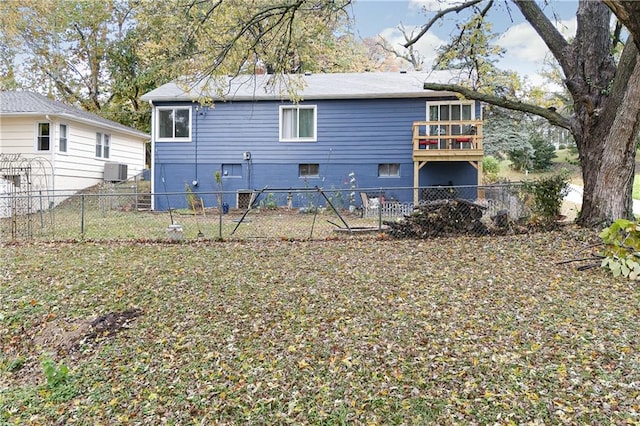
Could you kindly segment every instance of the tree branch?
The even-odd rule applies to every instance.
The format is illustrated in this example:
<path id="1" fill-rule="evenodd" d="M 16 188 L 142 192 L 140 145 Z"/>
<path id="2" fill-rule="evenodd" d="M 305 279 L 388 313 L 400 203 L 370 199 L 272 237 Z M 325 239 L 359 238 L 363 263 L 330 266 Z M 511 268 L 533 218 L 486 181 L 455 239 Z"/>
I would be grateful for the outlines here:
<path id="1" fill-rule="evenodd" d="M 636 0 L 602 0 L 615 15 L 620 22 L 625 26 L 634 37 L 635 42 L 638 49 L 640 52 L 640 19 L 637 18 L 640 16 L 640 3 Z"/>
<path id="2" fill-rule="evenodd" d="M 566 40 L 545 15 L 535 1 L 527 0 L 513 0 L 516 5 L 529 23 L 543 40 L 555 58 L 557 59 L 566 75 L 569 75 L 567 68 L 571 65 L 565 60 L 563 52 L 570 45 Z"/>
<path id="3" fill-rule="evenodd" d="M 541 107 L 489 94 L 480 93 L 466 87 L 454 84 L 424 83 L 424 84 L 424 89 L 439 91 L 445 91 L 458 93 L 468 99 L 478 100 L 493 105 L 512 110 L 533 114 L 544 118 L 554 125 L 570 130 L 570 121 L 562 115 L 551 109 Z"/>
<path id="4" fill-rule="evenodd" d="M 456 6 L 455 6 L 442 10 L 435 14 L 429 22 L 422 27 L 419 33 L 410 40 L 403 45 L 406 49 L 413 45 L 428 32 L 433 25 L 441 18 L 447 14 L 454 12 L 457 13 L 465 9 L 472 7 L 477 4 L 485 0 L 472 0 Z"/>

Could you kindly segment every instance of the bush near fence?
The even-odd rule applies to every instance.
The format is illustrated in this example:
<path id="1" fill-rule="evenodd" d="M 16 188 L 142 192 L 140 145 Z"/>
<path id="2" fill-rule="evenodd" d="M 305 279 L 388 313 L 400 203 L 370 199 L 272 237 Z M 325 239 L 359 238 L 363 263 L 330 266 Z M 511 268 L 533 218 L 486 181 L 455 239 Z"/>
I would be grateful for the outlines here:
<path id="1" fill-rule="evenodd" d="M 404 200 L 413 199 L 414 188 L 376 188 L 319 190 L 311 188 L 300 190 L 274 191 L 265 190 L 253 202 L 253 208 L 246 210 L 231 207 L 226 215 L 217 205 L 157 212 L 150 210 L 151 196 L 189 197 L 188 193 L 149 193 L 134 185 L 103 185 L 88 191 L 61 191 L 46 193 L 0 194 L 0 206 L 4 206 L 4 217 L 0 217 L 0 241 L 32 239 L 51 240 L 123 240 L 131 239 L 162 240 L 171 239 L 170 225 L 180 225 L 180 239 L 189 240 L 200 238 L 236 240 L 251 239 L 318 239 L 335 238 L 336 230 L 343 231 L 351 229 L 382 231 L 384 220 L 400 220 L 414 210 L 413 204 Z M 501 184 L 485 186 L 442 186 L 417 188 L 421 203 L 444 199 L 469 199 L 483 206 L 482 221 L 489 224 L 500 214 L 516 221 L 531 214 L 520 184 Z M 22 210 L 10 208 L 23 205 Z"/>

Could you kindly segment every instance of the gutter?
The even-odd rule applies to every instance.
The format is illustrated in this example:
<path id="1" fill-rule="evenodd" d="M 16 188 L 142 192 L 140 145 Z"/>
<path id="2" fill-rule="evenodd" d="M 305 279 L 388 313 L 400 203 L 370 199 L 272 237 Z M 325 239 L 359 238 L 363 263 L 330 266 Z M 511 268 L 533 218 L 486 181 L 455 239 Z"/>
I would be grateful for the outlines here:
<path id="1" fill-rule="evenodd" d="M 327 100 L 339 100 L 362 99 L 402 99 L 449 96 L 455 95 L 455 92 L 441 91 L 423 91 L 425 92 L 405 93 L 391 93 L 369 94 L 356 94 L 352 95 L 344 94 L 321 94 L 305 96 L 301 94 L 300 101 Z M 290 101 L 289 98 L 271 95 L 256 95 L 254 96 L 235 96 L 227 98 L 221 98 L 213 99 L 214 102 L 249 101 Z M 185 94 L 174 96 L 159 96 L 151 98 L 147 97 L 140 98 L 144 100 L 159 102 L 197 102 L 198 97 Z"/>

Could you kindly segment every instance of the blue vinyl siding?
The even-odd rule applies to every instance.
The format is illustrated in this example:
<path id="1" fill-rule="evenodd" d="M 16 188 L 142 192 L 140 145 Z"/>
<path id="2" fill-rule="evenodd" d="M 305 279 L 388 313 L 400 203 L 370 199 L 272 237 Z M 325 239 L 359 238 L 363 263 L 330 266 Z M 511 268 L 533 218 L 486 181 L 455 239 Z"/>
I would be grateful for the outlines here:
<path id="1" fill-rule="evenodd" d="M 301 105 L 317 105 L 317 142 L 279 142 L 279 106 L 291 104 L 273 101 L 245 102 L 217 102 L 213 108 L 196 112 L 194 103 L 157 103 L 156 105 L 193 105 L 192 142 L 154 142 L 155 166 L 154 177 L 156 192 L 183 192 L 185 184 L 197 180 L 199 184 L 195 192 L 211 192 L 216 190 L 214 174 L 224 164 L 242 164 L 241 178 L 224 179 L 224 191 L 269 187 L 274 188 L 299 188 L 319 186 L 325 189 L 347 189 L 348 174 L 354 171 L 360 188 L 399 187 L 413 186 L 412 135 L 412 122 L 426 120 L 426 98 L 404 99 L 369 99 L 304 101 Z M 441 184 L 452 180 L 458 184 L 473 184 L 477 182 L 477 171 L 467 163 L 430 163 L 421 169 L 420 185 Z M 298 166 L 302 164 L 316 163 L 320 165 L 318 178 L 303 179 L 298 176 Z M 378 177 L 379 163 L 400 163 L 400 177 Z M 170 201 L 170 208 L 187 207 L 183 196 Z M 155 206 L 159 211 L 168 208 L 166 197 L 157 197 Z M 215 197 L 205 195 L 205 205 L 216 205 Z M 231 194 L 224 201 L 235 207 L 235 196 Z M 251 152 L 251 161 L 243 160 L 243 152 Z M 412 194 L 408 190 L 402 201 L 411 201 Z"/>

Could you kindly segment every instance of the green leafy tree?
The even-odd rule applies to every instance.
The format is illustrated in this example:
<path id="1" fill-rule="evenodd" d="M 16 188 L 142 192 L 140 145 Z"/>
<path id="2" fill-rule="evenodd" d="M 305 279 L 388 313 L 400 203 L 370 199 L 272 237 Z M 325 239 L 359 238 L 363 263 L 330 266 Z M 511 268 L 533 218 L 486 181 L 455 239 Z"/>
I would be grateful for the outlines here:
<path id="1" fill-rule="evenodd" d="M 216 76 L 243 73 L 282 73 L 360 71 L 373 68 L 365 44 L 356 41 L 349 31 L 348 1 L 326 1 L 232 0 L 205 2 L 197 0 L 180 1 L 164 0 L 153 2 L 130 0 L 43 0 L 30 2 L 0 2 L 3 24 L 0 30 L 0 64 L 2 89 L 23 88 L 36 91 L 96 113 L 107 118 L 148 131 L 150 120 L 150 106 L 139 102 L 140 95 L 166 82 L 185 75 L 217 81 Z M 20 68 L 16 67 L 16 58 L 19 53 L 21 61 Z"/>
<path id="2" fill-rule="evenodd" d="M 493 32 L 493 25 L 484 19 L 491 8 L 493 2 L 488 2 L 483 9 L 473 5 L 474 12 L 467 22 L 457 23 L 458 35 L 447 44 L 440 47 L 437 52 L 438 56 L 435 63 L 434 68 L 439 69 L 457 69 L 465 72 L 463 80 L 479 91 L 495 94 L 501 96 L 514 96 L 522 90 L 522 85 L 519 77 L 515 71 L 497 69 L 497 62 L 504 53 L 504 49 L 495 44 L 499 35 Z"/>
<path id="3" fill-rule="evenodd" d="M 137 24 L 135 7 L 136 2 L 108 0 L 103 1 L 65 0 L 51 1 L 44 0 L 31 2 L 1 2 L 0 7 L 4 17 L 4 24 L 1 30 L 3 51 L 8 59 L 6 66 L 14 71 L 13 85 L 3 84 L 5 90 L 19 87 L 39 92 L 113 120 L 145 130 L 149 128 L 149 105 L 139 103 L 139 96 L 163 80 L 156 75 L 148 76 L 154 69 L 141 60 L 139 52 L 146 35 L 134 30 Z M 16 68 L 16 54 L 20 57 L 20 67 Z"/>
<path id="4" fill-rule="evenodd" d="M 518 151 L 531 152 L 532 148 L 528 142 L 529 136 L 521 124 L 522 119 L 495 108 L 491 108 L 486 115 L 486 123 L 483 129 L 483 144 L 485 155 L 492 156 L 498 159 L 504 159 L 508 157 L 510 153 Z"/>
<path id="5" fill-rule="evenodd" d="M 532 159 L 531 170 L 536 171 L 545 171 L 550 169 L 553 164 L 553 159 L 557 157 L 554 146 L 540 134 L 533 132 L 530 137 L 529 141 L 534 151 Z"/>

